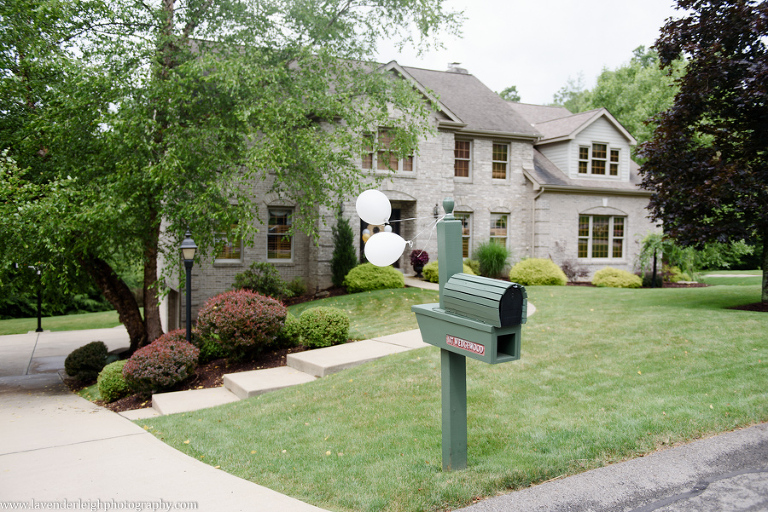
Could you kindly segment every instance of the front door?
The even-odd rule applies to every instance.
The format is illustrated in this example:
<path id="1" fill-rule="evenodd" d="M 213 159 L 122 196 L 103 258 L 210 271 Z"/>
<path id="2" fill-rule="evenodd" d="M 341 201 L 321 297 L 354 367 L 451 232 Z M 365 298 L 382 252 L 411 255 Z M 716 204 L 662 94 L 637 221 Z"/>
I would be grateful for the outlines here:
<path id="1" fill-rule="evenodd" d="M 361 220 L 360 227 L 360 262 L 367 262 L 364 253 L 364 247 L 365 243 L 369 237 L 381 231 L 384 231 L 384 225 L 371 225 Z M 398 208 L 393 208 L 390 218 L 390 226 L 392 227 L 392 231 L 400 236 L 401 230 L 401 210 Z M 400 268 L 399 258 L 394 264 L 394 268 Z"/>

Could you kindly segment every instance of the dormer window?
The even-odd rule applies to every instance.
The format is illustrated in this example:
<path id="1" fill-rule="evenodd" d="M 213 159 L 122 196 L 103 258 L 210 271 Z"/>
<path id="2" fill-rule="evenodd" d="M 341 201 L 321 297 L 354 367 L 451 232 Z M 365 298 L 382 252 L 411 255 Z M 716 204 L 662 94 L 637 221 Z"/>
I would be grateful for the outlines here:
<path id="1" fill-rule="evenodd" d="M 590 146 L 579 146 L 578 174 L 588 174 L 600 176 L 605 176 L 607 172 L 611 176 L 619 176 L 620 149 L 609 149 L 608 144 L 602 143 L 595 143 Z"/>

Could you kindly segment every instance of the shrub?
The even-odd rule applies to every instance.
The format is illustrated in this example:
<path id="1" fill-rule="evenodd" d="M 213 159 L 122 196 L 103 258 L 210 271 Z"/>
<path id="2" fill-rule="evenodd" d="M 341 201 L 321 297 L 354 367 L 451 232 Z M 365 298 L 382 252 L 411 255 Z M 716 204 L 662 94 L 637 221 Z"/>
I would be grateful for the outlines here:
<path id="1" fill-rule="evenodd" d="M 275 347 L 280 349 L 298 346 L 302 344 L 300 323 L 298 318 L 289 312 L 286 317 L 283 328 L 279 332 L 276 338 Z"/>
<path id="2" fill-rule="evenodd" d="M 439 272 L 438 261 L 432 261 L 425 266 L 422 272 L 425 280 L 429 282 L 435 283 L 439 283 Z M 463 265 L 463 273 L 471 275 L 477 275 L 470 266 L 465 263 Z"/>
<path id="3" fill-rule="evenodd" d="M 331 261 L 332 281 L 333 285 L 337 287 L 343 286 L 345 278 L 350 271 L 359 263 L 354 245 L 354 234 L 348 220 L 339 215 L 336 226 L 332 228 L 333 239 L 334 243 L 334 249 Z"/>
<path id="4" fill-rule="evenodd" d="M 235 290 L 220 294 L 209 299 L 198 313 L 197 328 L 203 343 L 214 341 L 220 345 L 227 353 L 239 358 L 249 353 L 255 353 L 273 344 L 277 335 L 282 328 L 287 314 L 286 308 L 275 299 L 247 290 Z"/>
<path id="5" fill-rule="evenodd" d="M 599 287 L 634 288 L 638 288 L 642 287 L 642 278 L 625 270 L 616 269 L 611 267 L 606 267 L 594 273 L 592 284 Z"/>
<path id="6" fill-rule="evenodd" d="M 413 250 L 410 255 L 410 262 L 412 267 L 421 266 L 423 267 L 425 265 L 429 262 L 429 255 L 426 251 L 422 250 Z"/>
<path id="7" fill-rule="evenodd" d="M 679 267 L 675 266 L 671 266 L 663 265 L 662 274 L 665 280 L 672 283 L 676 283 L 682 281 L 691 281 L 692 279 L 690 275 L 681 271 Z"/>
<path id="8" fill-rule="evenodd" d="M 191 332 L 191 343 L 199 349 L 200 353 L 198 357 L 198 363 L 203 364 L 216 359 L 227 357 L 229 353 L 219 344 L 213 340 L 203 340 L 200 335 L 197 329 L 193 328 Z M 176 341 L 186 341 L 186 329 L 182 328 L 164 334 L 166 338 Z"/>
<path id="9" fill-rule="evenodd" d="M 642 286 L 648 288 L 654 287 L 657 288 L 663 288 L 663 279 L 661 271 L 657 270 L 656 278 L 655 282 L 655 286 L 652 286 L 653 276 L 653 271 L 645 272 L 641 278 L 642 280 Z"/>
<path id="10" fill-rule="evenodd" d="M 475 253 L 479 263 L 479 267 L 480 275 L 493 278 L 500 276 L 506 266 L 511 253 L 509 249 L 504 245 L 492 241 L 488 241 L 479 245 Z"/>
<path id="11" fill-rule="evenodd" d="M 91 382 L 97 379 L 98 375 L 107 363 L 108 351 L 106 345 L 101 341 L 94 341 L 76 349 L 69 354 L 65 360 L 65 370 L 68 375 L 79 381 L 86 382 Z"/>
<path id="12" fill-rule="evenodd" d="M 280 300 L 284 298 L 292 296 L 288 287 L 273 264 L 265 262 L 253 262 L 247 270 L 236 275 L 233 287 L 236 290 L 247 290 Z"/>
<path id="13" fill-rule="evenodd" d="M 105 366 L 99 375 L 97 381 L 98 390 L 104 402 L 109 403 L 129 395 L 133 392 L 123 376 L 123 369 L 128 360 L 122 360 L 113 362 Z"/>
<path id="14" fill-rule="evenodd" d="M 327 307 L 316 307 L 305 310 L 300 316 L 299 319 L 302 342 L 304 346 L 311 348 L 327 347 L 347 342 L 350 323 L 348 315 L 345 312 L 335 308 Z"/>
<path id="15" fill-rule="evenodd" d="M 509 279 L 513 282 L 528 286 L 547 285 L 554 285 L 563 286 L 567 284 L 567 278 L 563 271 L 550 259 L 534 258 L 530 258 L 521 261 L 514 265 L 509 274 Z"/>
<path id="16" fill-rule="evenodd" d="M 137 350 L 125 364 L 123 368 L 123 376 L 131 389 L 137 393 L 147 396 L 154 392 L 165 390 L 183 381 L 192 376 L 197 365 L 200 350 L 190 343 L 180 340 L 177 334 L 178 330 L 162 336 L 150 344 Z"/>
<path id="17" fill-rule="evenodd" d="M 287 288 L 289 291 L 291 297 L 299 297 L 307 293 L 307 287 L 302 278 L 300 277 L 295 277 L 294 279 L 287 283 Z"/>
<path id="18" fill-rule="evenodd" d="M 474 275 L 480 275 L 480 261 L 467 258 L 463 260 L 463 264 L 469 267 L 472 271 Z"/>
<path id="19" fill-rule="evenodd" d="M 349 293 L 354 293 L 374 290 L 404 287 L 404 277 L 402 273 L 390 266 L 386 267 L 378 267 L 370 263 L 366 263 L 353 268 L 347 275 L 343 283 Z"/>

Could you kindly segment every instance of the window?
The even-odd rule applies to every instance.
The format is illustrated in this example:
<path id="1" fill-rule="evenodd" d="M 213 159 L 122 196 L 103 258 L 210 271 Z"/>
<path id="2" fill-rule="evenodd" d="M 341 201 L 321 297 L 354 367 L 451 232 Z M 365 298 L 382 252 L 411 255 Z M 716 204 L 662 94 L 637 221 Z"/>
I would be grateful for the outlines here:
<path id="1" fill-rule="evenodd" d="M 509 144 L 504 144 L 494 143 L 492 151 L 492 179 L 506 179 L 507 175 Z"/>
<path id="2" fill-rule="evenodd" d="M 394 140 L 394 134 L 392 130 L 387 128 L 380 128 L 377 135 L 378 139 L 379 149 L 376 155 L 376 170 L 383 171 L 393 170 L 395 171 L 412 172 L 414 156 L 410 155 L 402 159 L 398 159 L 396 154 L 389 152 Z M 363 169 L 373 169 L 374 163 L 374 148 L 375 138 L 373 133 L 364 134 L 365 142 L 364 147 L 367 152 L 363 155 L 362 166 Z"/>
<path id="3" fill-rule="evenodd" d="M 462 242 L 463 258 L 470 258 L 469 253 L 471 245 L 471 213 L 454 213 L 454 217 L 462 222 Z"/>
<path id="4" fill-rule="evenodd" d="M 221 247 L 215 255 L 215 262 L 230 261 L 242 261 L 242 239 L 238 237 L 233 236 L 237 229 L 237 224 L 232 224 L 229 232 L 219 232 L 215 234 L 215 242 L 218 248 L 221 243 Z"/>
<path id="5" fill-rule="evenodd" d="M 292 258 L 292 237 L 289 233 L 292 223 L 292 209 L 282 208 L 268 208 L 269 215 L 267 239 L 267 260 L 290 261 Z"/>
<path id="6" fill-rule="evenodd" d="M 491 213 L 490 240 L 504 246 L 507 244 L 507 238 L 508 214 L 495 214 Z"/>
<path id="7" fill-rule="evenodd" d="M 579 155 L 578 170 L 579 174 L 587 174 L 589 166 L 589 147 L 581 146 L 579 149 Z"/>
<path id="8" fill-rule="evenodd" d="M 455 158 L 454 167 L 454 173 L 455 177 L 462 177 L 466 178 L 470 177 L 471 161 L 471 141 L 463 140 L 456 140 L 454 154 Z"/>
<path id="9" fill-rule="evenodd" d="M 588 174 L 605 176 L 607 171 L 610 176 L 618 176 L 619 172 L 620 154 L 620 149 L 609 149 L 608 144 L 600 143 L 595 143 L 591 146 L 580 146 L 578 157 L 578 174 Z"/>
<path id="10" fill-rule="evenodd" d="M 578 258 L 623 258 L 623 253 L 625 218 L 616 216 L 599 216 L 581 215 L 579 219 L 578 238 Z"/>
<path id="11" fill-rule="evenodd" d="M 618 176 L 619 162 L 619 157 L 620 153 L 618 149 L 611 149 L 610 156 L 610 168 L 609 172 L 611 176 Z"/>

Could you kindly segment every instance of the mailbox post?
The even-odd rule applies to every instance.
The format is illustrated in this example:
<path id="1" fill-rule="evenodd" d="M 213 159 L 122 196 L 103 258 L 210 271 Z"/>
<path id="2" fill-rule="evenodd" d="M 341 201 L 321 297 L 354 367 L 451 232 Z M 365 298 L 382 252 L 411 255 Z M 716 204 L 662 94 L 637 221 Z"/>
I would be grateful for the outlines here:
<path id="1" fill-rule="evenodd" d="M 424 342 L 441 348 L 442 440 L 443 471 L 459 470 L 467 468 L 467 409 L 466 386 L 466 356 L 492 364 L 520 359 L 521 324 L 526 322 L 527 298 L 524 287 L 514 283 L 463 274 L 462 223 L 453 216 L 453 199 L 445 199 L 443 205 L 447 215 L 437 225 L 439 273 L 439 303 L 413 306 Z"/>

